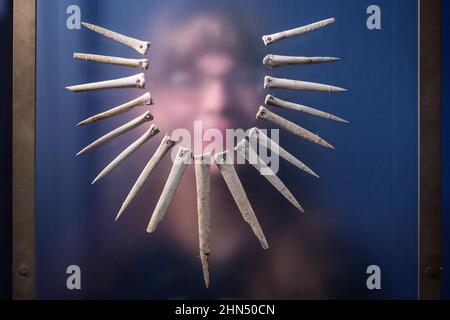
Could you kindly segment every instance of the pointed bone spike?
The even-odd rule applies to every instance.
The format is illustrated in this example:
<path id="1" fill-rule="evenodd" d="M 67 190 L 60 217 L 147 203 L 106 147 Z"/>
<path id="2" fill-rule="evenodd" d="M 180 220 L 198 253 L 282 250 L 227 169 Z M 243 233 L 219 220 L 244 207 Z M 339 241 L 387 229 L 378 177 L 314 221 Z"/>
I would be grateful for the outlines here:
<path id="1" fill-rule="evenodd" d="M 127 36 L 121 34 L 93 24 L 82 22 L 85 27 L 102 35 L 106 37 L 128 46 L 132 48 L 143 55 L 145 55 L 150 47 L 150 42 L 140 40 Z"/>
<path id="2" fill-rule="evenodd" d="M 262 39 L 265 45 L 267 46 L 272 43 L 277 41 L 298 35 L 318 29 L 333 23 L 335 22 L 335 17 L 327 19 L 312 23 L 308 25 L 272 34 L 263 36 Z"/>
<path id="3" fill-rule="evenodd" d="M 119 127 L 105 135 L 96 140 L 77 153 L 77 156 L 102 144 L 109 141 L 118 136 L 139 126 L 144 123 L 153 119 L 153 117 L 148 111 L 143 114 L 127 123 Z"/>
<path id="4" fill-rule="evenodd" d="M 303 90 L 310 91 L 333 92 L 344 92 L 348 90 L 338 87 L 325 84 L 304 81 L 288 79 L 276 78 L 277 77 L 266 76 L 264 79 L 264 89 L 284 89 Z"/>
<path id="5" fill-rule="evenodd" d="M 222 153 L 214 155 L 214 160 L 220 171 L 241 213 L 244 219 L 250 226 L 256 236 L 259 240 L 263 249 L 267 249 L 268 245 L 267 241 L 249 201 L 242 185 L 237 174 L 233 164 L 227 163 L 227 159 L 229 156 L 229 151 L 227 151 Z"/>
<path id="6" fill-rule="evenodd" d="M 78 123 L 77 126 L 85 125 L 109 118 L 126 112 L 132 109 L 137 106 L 148 105 L 153 104 L 153 100 L 150 92 L 146 92 L 145 94 L 133 100 L 126 103 L 113 108 L 106 111 L 90 117 Z"/>
<path id="7" fill-rule="evenodd" d="M 74 58 L 80 60 L 97 62 L 102 63 L 115 65 L 129 67 L 144 69 L 148 69 L 148 59 L 132 59 L 120 57 L 93 54 L 83 53 L 74 53 Z"/>
<path id="8" fill-rule="evenodd" d="M 196 182 L 198 217 L 199 247 L 204 279 L 206 287 L 209 287 L 209 275 L 208 258 L 211 253 L 210 242 L 210 217 L 211 213 L 210 196 L 210 170 L 211 156 L 210 153 L 194 157 Z"/>
<path id="9" fill-rule="evenodd" d="M 334 147 L 326 141 L 318 136 L 305 129 L 298 125 L 293 123 L 286 119 L 273 113 L 266 108 L 261 106 L 257 114 L 257 119 L 264 119 L 284 129 L 305 139 L 318 144 L 322 145 L 322 146 L 334 149 Z"/>
<path id="10" fill-rule="evenodd" d="M 334 57 L 315 57 L 293 56 L 285 56 L 281 55 L 267 54 L 263 60 L 263 64 L 269 67 L 276 67 L 292 65 L 316 64 L 321 63 L 326 63 L 339 61 L 341 59 Z"/>
<path id="11" fill-rule="evenodd" d="M 170 136 L 166 134 L 162 140 L 159 146 L 143 170 L 130 191 L 123 203 L 116 217 L 116 221 L 123 213 L 128 206 L 138 193 L 147 179 L 151 173 L 160 162 L 164 156 L 176 143 Z"/>
<path id="12" fill-rule="evenodd" d="M 273 170 L 268 167 L 251 147 L 246 139 L 243 139 L 235 148 L 235 150 L 245 157 L 254 168 L 265 178 L 292 204 L 296 207 L 299 211 L 304 212 L 304 210 L 289 190 Z"/>
<path id="13" fill-rule="evenodd" d="M 69 86 L 65 88 L 73 92 L 82 92 L 98 90 L 106 89 L 123 88 L 129 88 L 133 87 L 140 88 L 145 88 L 145 77 L 144 72 L 136 75 L 128 77 L 116 79 L 97 82 L 77 85 Z"/>
<path id="14" fill-rule="evenodd" d="M 267 148 L 276 153 L 282 158 L 289 162 L 300 169 L 318 178 L 320 177 L 311 169 L 302 162 L 295 157 L 264 134 L 262 131 L 255 127 L 249 131 L 249 137 L 256 137 L 257 141 L 262 145 Z"/>
<path id="15" fill-rule="evenodd" d="M 348 123 L 348 121 L 334 115 L 313 108 L 298 104 L 290 102 L 277 98 L 272 95 L 267 95 L 265 100 L 265 104 L 268 105 L 282 108 L 289 109 L 302 112 L 327 119 L 345 123 Z"/>
<path id="16" fill-rule="evenodd" d="M 159 222 L 163 219 L 179 185 L 189 162 L 190 162 L 192 157 L 192 151 L 186 148 L 180 148 L 175 159 L 170 173 L 160 197 L 155 208 L 148 226 L 147 230 L 148 234 L 154 232 Z"/>
<path id="17" fill-rule="evenodd" d="M 98 176 L 93 180 L 92 184 L 104 177 L 134 152 L 138 149 L 147 141 L 153 137 L 161 131 L 157 128 L 153 123 L 148 130 L 138 139 L 130 145 L 117 156 L 108 166 L 104 168 Z"/>

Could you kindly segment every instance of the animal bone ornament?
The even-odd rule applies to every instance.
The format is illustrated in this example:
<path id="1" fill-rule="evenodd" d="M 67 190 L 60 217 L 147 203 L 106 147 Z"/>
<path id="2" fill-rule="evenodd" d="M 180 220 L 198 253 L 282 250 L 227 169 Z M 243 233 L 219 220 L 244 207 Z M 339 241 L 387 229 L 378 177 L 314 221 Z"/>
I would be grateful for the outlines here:
<path id="1" fill-rule="evenodd" d="M 264 89 L 289 89 L 311 91 L 334 92 L 342 92 L 346 91 L 346 89 L 330 85 L 318 83 L 297 80 L 276 78 L 270 76 L 266 76 L 264 80 Z"/>
<path id="2" fill-rule="evenodd" d="M 263 133 L 262 131 L 255 127 L 249 131 L 249 135 L 250 139 L 254 138 L 259 144 L 269 149 L 277 154 L 282 158 L 289 162 L 300 169 L 318 178 L 320 177 L 302 162 L 296 158 Z"/>
<path id="3" fill-rule="evenodd" d="M 194 157 L 196 182 L 198 217 L 199 248 L 200 252 L 200 255 L 206 288 L 209 287 L 209 273 L 208 258 L 211 253 L 210 244 L 210 218 L 211 214 L 210 193 L 210 170 L 211 156 L 210 153 Z"/>
<path id="4" fill-rule="evenodd" d="M 315 30 L 336 22 L 334 18 L 330 18 L 321 21 L 315 22 L 305 26 L 294 28 L 289 30 L 283 31 L 269 35 L 265 35 L 262 37 L 263 41 L 266 46 L 274 42 L 285 39 Z"/>
<path id="5" fill-rule="evenodd" d="M 128 46 L 132 48 L 143 55 L 145 55 L 150 47 L 151 46 L 150 42 L 143 41 L 127 36 L 121 34 L 93 24 L 82 22 L 83 26 L 106 37 L 121 43 Z"/>
<path id="6" fill-rule="evenodd" d="M 292 194 L 281 180 L 263 161 L 251 147 L 246 139 L 243 139 L 234 149 L 241 154 L 259 171 L 261 175 L 265 177 L 280 193 L 300 211 L 303 212 L 305 211 Z M 252 159 L 256 160 L 253 163 Z"/>
<path id="7" fill-rule="evenodd" d="M 264 119 L 271 122 L 276 125 L 290 132 L 317 144 L 321 145 L 325 147 L 334 149 L 333 146 L 323 139 L 300 126 L 295 124 L 284 118 L 270 111 L 266 107 L 261 106 L 257 114 L 257 119 Z"/>
<path id="8" fill-rule="evenodd" d="M 276 67 L 292 65 L 313 64 L 323 63 L 328 62 L 335 62 L 340 60 L 339 58 L 331 57 L 314 57 L 292 56 L 287 56 L 268 54 L 263 58 L 263 64 L 269 67 Z"/>
<path id="9" fill-rule="evenodd" d="M 241 213 L 243 218 L 250 226 L 256 236 L 259 240 L 263 249 L 267 249 L 268 245 L 267 241 L 256 216 L 244 190 L 233 164 L 228 161 L 230 155 L 230 151 L 225 151 L 224 153 L 214 155 L 214 160 L 220 171 Z"/>
<path id="10" fill-rule="evenodd" d="M 179 149 L 159 199 L 155 207 L 147 228 L 148 233 L 154 232 L 166 213 L 188 166 L 193 163 L 195 168 L 195 180 L 197 196 L 197 209 L 199 249 L 205 287 L 210 286 L 209 257 L 212 252 L 210 223 L 211 219 L 211 185 L 210 168 L 212 164 L 217 166 L 243 218 L 248 224 L 264 250 L 269 248 L 266 238 L 233 164 L 232 158 L 235 151 L 242 156 L 280 193 L 300 212 L 304 212 L 303 208 L 279 177 L 268 166 L 257 153 L 250 141 L 254 141 L 308 174 L 320 178 L 315 172 L 256 127 L 248 130 L 248 136 L 238 143 L 234 149 L 215 154 L 194 155 L 190 149 L 184 148 Z M 348 121 L 326 112 L 297 103 L 284 100 L 268 94 L 264 102 L 266 106 L 261 106 L 257 112 L 256 119 L 262 119 L 305 139 L 328 148 L 335 149 L 332 145 L 315 134 L 269 110 L 269 106 L 303 113 L 341 123 L 348 123 Z M 119 209 L 116 220 L 122 215 L 164 157 L 178 142 L 166 134 L 138 177 Z M 121 88 L 145 88 L 145 73 L 141 73 L 128 77 L 65 87 L 72 92 L 82 92 L 95 90 Z M 309 90 L 323 92 L 345 92 L 343 88 L 325 84 L 266 76 L 264 82 L 264 89 L 280 89 Z M 161 130 L 152 123 L 144 133 L 121 152 L 102 170 L 91 183 L 95 183 L 110 173 L 149 140 L 155 137 Z M 78 127 L 121 115 L 139 106 L 147 107 L 154 103 L 152 95 L 148 92 L 134 99 L 78 122 Z M 340 58 L 323 56 L 314 57 L 296 56 L 283 56 L 270 53 L 263 60 L 263 64 L 269 68 L 337 62 Z M 132 68 L 148 69 L 148 59 L 137 59 L 85 53 L 74 53 L 75 59 Z M 139 40 L 93 24 L 82 22 L 85 27 L 101 35 L 130 47 L 144 55 L 150 47 L 150 42 Z M 78 155 L 94 148 L 153 119 L 153 115 L 147 110 L 145 113 L 102 136 L 81 150 Z M 319 29 L 336 22 L 334 17 L 303 26 L 261 37 L 265 45 Z"/>
<path id="11" fill-rule="evenodd" d="M 103 136 L 99 138 L 87 146 L 77 153 L 77 156 L 102 144 L 109 141 L 118 136 L 139 126 L 147 121 L 153 120 L 153 117 L 148 110 L 147 112 L 114 130 Z"/>
<path id="12" fill-rule="evenodd" d="M 180 148 L 175 159 L 173 164 L 172 169 L 169 175 L 164 188 L 158 201 L 155 208 L 150 221 L 148 225 L 147 232 L 150 233 L 154 232 L 159 222 L 163 219 L 179 185 L 187 167 L 190 162 L 192 155 L 192 151 L 186 148 Z"/>
<path id="13" fill-rule="evenodd" d="M 153 123 L 148 130 L 137 140 L 124 150 L 96 177 L 92 183 L 93 185 L 97 181 L 105 176 L 115 168 L 129 156 L 143 145 L 147 141 L 159 133 L 160 131 Z"/>
<path id="14" fill-rule="evenodd" d="M 65 87 L 69 90 L 73 92 L 81 92 L 99 90 L 107 89 L 124 88 L 145 88 L 145 77 L 144 72 L 136 75 L 128 77 L 116 79 L 97 82 L 77 85 Z"/>
<path id="15" fill-rule="evenodd" d="M 77 126 L 85 125 L 90 123 L 94 123 L 94 122 L 112 117 L 121 114 L 130 110 L 137 106 L 148 105 L 153 104 L 153 100 L 149 91 L 143 95 L 133 100 L 126 103 L 113 108 L 98 114 L 90 117 L 78 123 Z"/>

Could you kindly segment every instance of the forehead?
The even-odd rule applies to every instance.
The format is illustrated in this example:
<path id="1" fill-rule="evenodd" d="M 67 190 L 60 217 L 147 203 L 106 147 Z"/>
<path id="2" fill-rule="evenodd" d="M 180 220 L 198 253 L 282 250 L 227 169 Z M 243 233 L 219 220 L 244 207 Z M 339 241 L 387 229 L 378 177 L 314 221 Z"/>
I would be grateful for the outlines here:
<path id="1" fill-rule="evenodd" d="M 231 71 L 235 63 L 233 58 L 230 54 L 221 52 L 206 52 L 201 54 L 200 54 L 196 60 L 195 65 L 197 70 L 205 74 L 216 76 L 225 74 Z"/>

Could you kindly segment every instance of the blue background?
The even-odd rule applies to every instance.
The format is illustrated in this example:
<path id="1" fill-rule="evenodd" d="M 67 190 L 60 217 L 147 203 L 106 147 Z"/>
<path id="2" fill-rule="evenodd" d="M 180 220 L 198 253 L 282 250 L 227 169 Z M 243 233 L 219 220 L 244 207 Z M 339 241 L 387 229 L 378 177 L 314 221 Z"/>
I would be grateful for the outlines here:
<path id="1" fill-rule="evenodd" d="M 417 298 L 417 178 L 417 112 L 417 5 L 415 1 L 376 1 L 382 10 L 382 31 L 369 31 L 366 27 L 366 9 L 373 1 L 304 1 L 246 1 L 229 1 L 221 7 L 244 17 L 252 12 L 264 23 L 259 26 L 260 35 L 332 16 L 336 17 L 338 23 L 325 31 L 304 35 L 302 42 L 275 43 L 270 49 L 280 54 L 300 51 L 305 55 L 325 54 L 344 58 L 342 63 L 314 66 L 314 68 L 275 70 L 270 74 L 312 81 L 334 83 L 349 89 L 349 93 L 337 96 L 312 93 L 301 93 L 304 105 L 321 105 L 351 121 L 348 126 L 337 128 L 323 121 L 289 113 L 291 120 L 315 129 L 324 137 L 332 137 L 331 142 L 338 147 L 334 153 L 312 147 L 283 133 L 281 138 L 293 153 L 300 151 L 305 162 L 313 164 L 322 177 L 319 182 L 294 177 L 291 170 L 282 171 L 281 177 L 288 182 L 294 195 L 307 187 L 304 205 L 318 209 L 337 235 L 343 250 L 340 257 L 349 264 L 340 286 L 332 293 L 334 298 Z M 133 139 L 122 137 L 104 149 L 101 155 L 93 153 L 81 160 L 74 157 L 80 146 L 114 127 L 124 120 L 115 120 L 87 128 L 75 128 L 74 123 L 106 105 L 124 98 L 115 91 L 94 93 L 87 95 L 73 95 L 63 89 L 66 85 L 130 75 L 130 71 L 91 64 L 74 63 L 72 52 L 107 52 L 112 55 L 130 56 L 130 50 L 85 30 L 67 31 L 65 9 L 69 4 L 78 4 L 82 9 L 83 19 L 141 38 L 147 38 L 138 21 L 152 20 L 163 1 L 72 1 L 38 1 L 37 52 L 37 240 L 38 296 L 42 298 L 118 298 L 141 297 L 146 298 L 239 296 L 239 291 L 228 290 L 200 291 L 192 283 L 199 282 L 198 276 L 186 278 L 182 289 L 172 285 L 163 293 L 152 290 L 154 281 L 169 281 L 164 275 L 155 280 L 161 269 L 177 269 L 184 262 L 169 257 L 154 259 L 163 244 L 141 237 L 149 251 L 130 253 L 134 260 L 116 261 L 111 248 L 127 238 L 129 230 L 112 220 L 135 173 L 126 182 L 114 187 L 90 186 L 91 177 L 114 155 Z M 82 266 L 85 286 L 82 291 L 67 291 L 65 269 L 70 263 Z M 365 267 L 375 263 L 382 268 L 382 290 L 368 293 L 365 287 Z M 108 288 L 99 284 L 108 274 L 110 268 L 124 268 L 124 279 L 110 279 Z M 267 51 L 262 45 L 255 49 L 255 59 L 261 59 Z M 190 2 L 189 11 L 201 8 L 207 2 Z M 288 92 L 282 98 L 295 101 L 300 93 Z M 144 160 L 134 157 L 134 161 L 143 166 Z M 138 91 L 130 90 L 130 96 L 137 96 Z"/>

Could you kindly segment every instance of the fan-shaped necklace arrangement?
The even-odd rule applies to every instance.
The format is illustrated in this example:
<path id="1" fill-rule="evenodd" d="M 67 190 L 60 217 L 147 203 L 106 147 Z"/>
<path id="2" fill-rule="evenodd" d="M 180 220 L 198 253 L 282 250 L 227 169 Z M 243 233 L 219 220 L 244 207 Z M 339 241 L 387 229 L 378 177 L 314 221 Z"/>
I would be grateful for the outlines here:
<path id="1" fill-rule="evenodd" d="M 255 141 L 305 172 L 318 177 L 315 172 L 269 137 L 261 130 L 255 127 L 248 131 L 248 135 L 231 150 L 212 155 L 210 154 L 194 155 L 190 149 L 180 147 L 173 162 L 173 165 L 147 228 L 147 232 L 152 233 L 164 216 L 173 198 L 188 165 L 193 163 L 195 167 L 198 215 L 199 249 L 205 284 L 208 288 L 209 281 L 208 257 L 211 253 L 210 242 L 210 217 L 211 213 L 210 196 L 210 164 L 216 164 L 244 219 L 248 223 L 264 249 L 268 248 L 267 241 L 233 164 L 231 152 L 235 151 L 246 159 L 293 205 L 303 213 L 303 208 L 281 180 L 258 155 L 250 141 Z M 317 135 L 269 110 L 267 106 L 293 110 L 335 121 L 347 123 L 347 121 L 334 115 L 307 106 L 280 99 L 270 94 L 265 97 L 265 106 L 261 106 L 257 112 L 256 119 L 263 119 L 298 136 L 325 147 L 335 149 L 332 145 Z M 166 134 L 162 139 L 157 149 L 142 171 L 125 199 L 117 215 L 116 220 L 121 216 L 142 187 L 147 179 L 163 158 L 177 143 L 170 135 Z M 140 73 L 135 75 L 123 78 L 70 86 L 66 88 L 73 92 L 80 92 L 116 88 L 145 88 L 145 73 Z M 341 92 L 347 90 L 342 88 L 325 84 L 266 76 L 264 82 L 264 89 L 280 89 L 307 90 L 329 92 Z M 147 141 L 161 132 L 155 124 L 150 124 L 147 131 L 125 149 L 102 170 L 92 183 L 98 181 L 109 173 Z M 153 98 L 149 91 L 140 97 L 81 121 L 78 126 L 86 125 L 125 113 L 137 106 L 153 105 Z M 334 57 L 318 57 L 286 56 L 269 54 L 263 58 L 263 64 L 271 68 L 293 65 L 324 63 L 339 61 Z M 146 54 L 152 44 L 83 21 L 83 26 L 104 36 L 132 48 L 142 55 Z M 149 65 L 148 59 L 135 59 L 84 53 L 74 53 L 74 58 L 84 60 L 146 70 Z M 81 154 L 111 140 L 120 135 L 155 119 L 150 112 L 145 113 L 102 136 L 81 150 L 77 155 Z M 263 35 L 262 39 L 265 45 L 321 28 L 335 22 L 334 17 L 296 28 L 268 35 Z"/>

